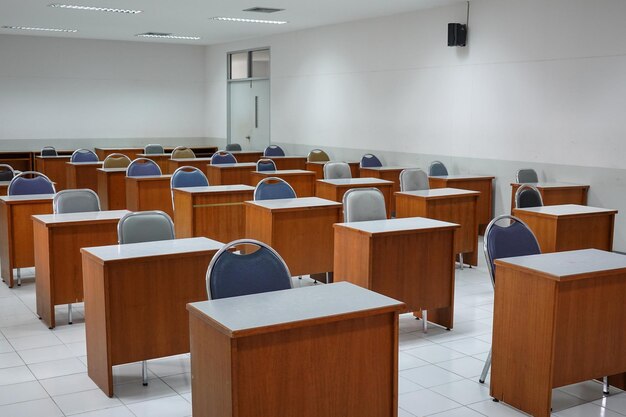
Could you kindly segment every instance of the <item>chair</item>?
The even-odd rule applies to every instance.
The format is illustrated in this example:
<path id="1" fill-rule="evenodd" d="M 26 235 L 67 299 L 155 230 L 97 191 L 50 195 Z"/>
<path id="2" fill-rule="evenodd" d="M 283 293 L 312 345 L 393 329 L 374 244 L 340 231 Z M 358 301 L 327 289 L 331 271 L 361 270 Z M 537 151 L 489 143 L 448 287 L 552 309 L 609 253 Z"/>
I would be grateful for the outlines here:
<path id="1" fill-rule="evenodd" d="M 360 163 L 360 167 L 364 168 L 375 167 L 382 167 L 382 163 L 379 159 L 379 158 L 372 154 L 365 154 L 361 159 Z"/>
<path id="2" fill-rule="evenodd" d="M 13 169 L 10 165 L 6 164 L 0 164 L 0 181 L 10 181 L 15 177 L 15 173 Z"/>
<path id="3" fill-rule="evenodd" d="M 515 197 L 515 204 L 516 208 L 520 208 L 539 207 L 543 206 L 543 202 L 541 194 L 537 188 L 528 184 L 523 184 L 516 190 Z"/>
<path id="4" fill-rule="evenodd" d="M 74 213 L 85 212 L 96 212 L 101 210 L 100 201 L 98 196 L 92 189 L 69 189 L 60 191 L 53 196 L 53 212 L 56 214 Z M 68 303 L 68 324 L 72 325 L 72 303 Z"/>
<path id="5" fill-rule="evenodd" d="M 78 149 L 71 154 L 70 162 L 75 162 L 79 163 L 86 162 L 98 162 L 99 160 L 98 156 L 92 151 L 88 149 Z"/>
<path id="6" fill-rule="evenodd" d="M 44 147 L 43 147 L 40 153 L 42 157 L 54 157 L 58 156 L 58 154 L 55 148 L 51 146 L 46 146 Z"/>
<path id="7" fill-rule="evenodd" d="M 163 146 L 159 144 L 149 144 L 145 146 L 144 150 L 144 154 L 164 154 L 165 152 Z"/>
<path id="8" fill-rule="evenodd" d="M 137 158 L 130 163 L 127 168 L 126 173 L 126 177 L 156 176 L 162 175 L 161 170 L 157 163 L 149 159 L 145 158 Z"/>
<path id="9" fill-rule="evenodd" d="M 226 145 L 225 150 L 230 152 L 235 151 L 242 151 L 242 148 L 240 144 L 236 143 L 231 143 Z"/>
<path id="10" fill-rule="evenodd" d="M 253 196 L 254 201 L 263 200 L 297 198 L 297 195 L 291 185 L 281 178 L 273 177 L 268 177 L 260 181 L 255 188 Z"/>
<path id="11" fill-rule="evenodd" d="M 209 184 L 208 180 L 205 174 L 199 169 L 195 167 L 189 166 L 184 166 L 177 169 L 172 175 L 170 183 L 172 188 L 198 187 L 203 186 L 208 186 Z"/>
<path id="12" fill-rule="evenodd" d="M 385 201 L 383 193 L 378 188 L 354 188 L 347 191 L 343 196 L 344 216 L 344 222 L 356 222 L 378 220 L 382 220 L 387 219 L 387 215 Z"/>
<path id="13" fill-rule="evenodd" d="M 217 299 L 247 295 L 281 290 L 292 289 L 291 275 L 287 265 L 277 252 L 268 245 L 259 241 L 247 239 L 233 241 L 226 245 L 215 254 L 209 265 L 206 276 L 207 293 L 209 299 Z M 240 245 L 252 245 L 257 247 L 257 251 L 242 253 L 232 249 Z"/>
<path id="14" fill-rule="evenodd" d="M 234 155 L 233 156 L 230 152 L 224 151 L 217 151 L 211 158 L 211 165 L 228 164 L 237 163 L 237 161 Z"/>
<path id="15" fill-rule="evenodd" d="M 401 172 L 399 177 L 400 181 L 400 187 L 401 191 L 411 191 L 426 190 L 430 189 L 428 175 L 423 170 L 416 168 L 406 169 Z"/>
<path id="16" fill-rule="evenodd" d="M 516 182 L 521 184 L 526 183 L 538 183 L 538 176 L 537 172 L 533 169 L 521 169 L 517 171 L 516 176 Z"/>
<path id="17" fill-rule="evenodd" d="M 261 159 L 257 161 L 256 167 L 256 171 L 275 171 L 277 170 L 276 165 L 274 161 L 270 159 Z"/>
<path id="18" fill-rule="evenodd" d="M 107 156 L 103 163 L 103 168 L 127 168 L 130 163 L 131 163 L 131 159 L 127 156 L 123 154 L 118 153 L 114 153 Z"/>
<path id="19" fill-rule="evenodd" d="M 285 156 L 285 154 L 284 150 L 280 147 L 276 145 L 271 145 L 267 147 L 266 147 L 264 151 L 264 156 Z"/>
<path id="20" fill-rule="evenodd" d="M 55 189 L 54 184 L 50 181 L 48 177 L 41 173 L 33 171 L 25 171 L 15 176 L 9 184 L 7 191 L 7 195 L 25 195 L 48 194 L 55 194 Z"/>
<path id="21" fill-rule="evenodd" d="M 434 161 L 430 164 L 429 171 L 429 176 L 445 176 L 449 175 L 447 169 L 444 164 L 440 161 Z"/>
<path id="22" fill-rule="evenodd" d="M 323 165 L 323 169 L 324 175 L 324 179 L 348 179 L 352 178 L 352 175 L 350 167 L 347 163 L 343 162 L 329 162 Z"/>
<path id="23" fill-rule="evenodd" d="M 311 151 L 310 151 L 307 157 L 307 161 L 312 162 L 325 162 L 330 161 L 330 159 L 327 153 L 320 149 L 315 149 Z"/>
<path id="24" fill-rule="evenodd" d="M 119 244 L 127 244 L 156 241 L 171 240 L 175 238 L 174 231 L 174 225 L 170 217 L 165 213 L 161 211 L 145 211 L 139 212 L 129 213 L 122 217 L 118 224 L 118 240 Z M 144 386 L 148 386 L 147 371 L 147 360 L 142 361 L 142 377 Z"/>
<path id="25" fill-rule="evenodd" d="M 174 159 L 191 159 L 196 157 L 195 154 L 192 149 L 183 146 L 179 146 L 174 149 L 171 154 L 171 158 Z"/>
<path id="26" fill-rule="evenodd" d="M 516 217 L 509 215 L 502 215 L 492 220 L 488 225 L 485 231 L 484 238 L 484 251 L 491 280 L 494 287 L 496 283 L 496 269 L 494 261 L 501 258 L 540 254 L 541 252 L 538 242 L 534 234 L 526 224 Z M 491 364 L 491 349 L 490 351 L 479 379 L 479 383 L 484 383 Z M 503 220 L 509 220 L 508 225 L 497 225 Z"/>

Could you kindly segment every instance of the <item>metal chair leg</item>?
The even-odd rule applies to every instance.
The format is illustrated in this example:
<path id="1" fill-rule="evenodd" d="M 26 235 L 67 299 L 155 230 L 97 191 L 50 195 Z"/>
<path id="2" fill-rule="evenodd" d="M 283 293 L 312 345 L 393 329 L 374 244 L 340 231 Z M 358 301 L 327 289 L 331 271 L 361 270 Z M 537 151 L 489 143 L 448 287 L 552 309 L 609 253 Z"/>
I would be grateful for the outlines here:
<path id="1" fill-rule="evenodd" d="M 460 270 L 463 270 L 464 268 L 464 264 L 463 255 L 461 252 L 459 255 L 460 266 Z"/>
<path id="2" fill-rule="evenodd" d="M 147 386 L 148 384 L 148 376 L 147 365 L 147 361 L 142 361 L 142 372 L 143 386 Z"/>
<path id="3" fill-rule="evenodd" d="M 21 286 L 21 272 L 20 268 L 17 268 L 17 285 L 20 286 Z"/>
<path id="4" fill-rule="evenodd" d="M 492 350 L 490 349 L 487 359 L 485 362 L 479 381 L 480 383 L 484 383 L 491 365 L 491 362 Z"/>
<path id="5" fill-rule="evenodd" d="M 610 393 L 610 387 L 608 379 L 608 376 L 604 376 L 606 377 L 603 377 L 603 394 L 605 395 L 609 395 Z"/>
<path id="6" fill-rule="evenodd" d="M 428 329 L 428 315 L 427 310 L 422 310 L 423 331 L 423 333 L 427 333 Z"/>
<path id="7" fill-rule="evenodd" d="M 68 304 L 68 323 L 69 325 L 73 324 L 72 315 L 72 304 Z"/>

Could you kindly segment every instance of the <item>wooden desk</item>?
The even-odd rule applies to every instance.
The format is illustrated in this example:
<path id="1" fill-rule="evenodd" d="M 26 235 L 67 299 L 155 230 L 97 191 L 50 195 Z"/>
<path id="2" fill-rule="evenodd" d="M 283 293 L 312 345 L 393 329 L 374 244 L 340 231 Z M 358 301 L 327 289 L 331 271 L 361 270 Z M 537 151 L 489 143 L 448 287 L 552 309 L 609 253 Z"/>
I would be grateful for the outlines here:
<path id="1" fill-rule="evenodd" d="M 519 218 L 529 226 L 537 238 L 542 253 L 556 252 L 580 249 L 592 248 L 609 251 L 613 250 L 614 220 L 618 210 L 568 204 L 566 205 L 556 205 L 513 210 L 513 215 Z"/>
<path id="2" fill-rule="evenodd" d="M 404 308 L 403 303 L 347 283 L 339 283 L 299 288 L 188 304 L 191 342 L 193 417 L 250 417 L 263 416 L 334 417 L 356 416 L 363 417 L 387 417 L 398 416 L 398 312 Z"/>
<path id="3" fill-rule="evenodd" d="M 167 173 L 172 174 L 179 168 L 185 166 L 191 166 L 200 169 L 204 174 L 206 165 L 210 163 L 211 159 L 209 156 L 204 158 L 172 158 L 167 161 L 168 165 Z"/>
<path id="4" fill-rule="evenodd" d="M 587 205 L 587 198 L 589 187 L 589 185 L 585 185 L 557 182 L 545 182 L 543 183 L 531 183 L 527 184 L 536 187 L 541 194 L 543 200 L 544 206 L 552 205 L 571 204 Z M 512 190 L 511 195 L 511 210 L 515 209 L 515 193 L 521 184 L 517 183 L 512 183 L 511 186 Z"/>
<path id="5" fill-rule="evenodd" d="M 250 180 L 251 185 L 255 186 L 262 180 L 269 177 L 277 177 L 286 181 L 291 185 L 295 192 L 297 197 L 311 197 L 315 196 L 315 190 L 316 180 L 315 173 L 311 171 L 301 170 L 279 170 L 275 171 L 254 171 L 250 172 Z"/>
<path id="6" fill-rule="evenodd" d="M 90 189 L 97 192 L 98 188 L 97 168 L 102 168 L 103 162 L 66 162 L 67 178 L 67 189 Z"/>
<path id="7" fill-rule="evenodd" d="M 297 169 L 304 170 L 306 167 L 307 156 L 268 156 L 262 158 L 271 159 L 275 162 L 277 170 L 290 170 Z"/>
<path id="8" fill-rule="evenodd" d="M 196 146 L 190 145 L 192 146 L 186 146 L 194 152 L 195 156 L 199 158 L 210 157 L 216 152 L 217 152 L 218 148 L 214 146 Z M 164 146 L 165 153 L 172 153 L 176 146 Z"/>
<path id="9" fill-rule="evenodd" d="M 493 184 L 494 176 L 458 175 L 450 175 L 446 176 L 439 176 L 429 177 L 429 182 L 430 188 L 455 188 L 480 192 L 477 203 L 477 219 L 479 227 L 479 234 L 483 235 L 486 227 L 493 217 Z"/>
<path id="10" fill-rule="evenodd" d="M 314 197 L 303 198 L 251 201 L 245 202 L 246 216 L 246 237 L 258 240 L 268 244 L 278 252 L 287 264 L 292 276 L 329 272 L 333 271 L 333 224 L 341 221 L 342 204 L 337 202 Z"/>
<path id="11" fill-rule="evenodd" d="M 209 164 L 206 166 L 207 172 L 207 177 L 210 185 L 235 185 L 240 184 L 251 185 L 250 178 L 250 172 L 256 170 L 256 163 L 236 163 L 234 164 L 221 164 L 213 165 Z"/>
<path id="12" fill-rule="evenodd" d="M 393 197 L 395 193 L 400 191 L 400 184 L 399 177 L 401 172 L 405 169 L 408 169 L 412 167 L 384 166 L 380 167 L 366 167 L 368 168 L 360 167 L 360 177 L 367 177 L 379 178 L 394 182 L 393 183 L 391 203 L 391 211 L 395 213 L 395 198 Z"/>
<path id="13" fill-rule="evenodd" d="M 0 196 L 6 196 L 8 191 L 8 187 L 11 181 L 0 181 Z"/>
<path id="14" fill-rule="evenodd" d="M 0 164 L 7 164 L 11 166 L 14 170 L 25 171 L 29 171 L 33 170 L 33 157 L 39 152 L 23 151 L 0 151 Z"/>
<path id="15" fill-rule="evenodd" d="M 463 262 L 477 267 L 478 259 L 478 239 L 477 206 L 478 192 L 451 188 L 436 189 L 396 193 L 396 214 L 398 218 L 407 217 L 424 217 L 459 224 L 460 228 L 455 232 L 455 253 L 465 254 Z"/>
<path id="16" fill-rule="evenodd" d="M 117 226 L 120 218 L 130 212 L 125 210 L 109 211 L 62 214 L 32 215 L 33 222 L 35 267 L 37 272 L 36 283 L 37 314 L 50 329 L 55 328 L 55 305 L 71 304 L 83 301 L 83 290 L 82 267 L 80 248 L 85 247 L 107 245 L 118 243 Z"/>
<path id="17" fill-rule="evenodd" d="M 100 199 L 101 207 L 102 210 L 117 210 L 126 209 L 126 168 L 97 168 L 97 192 Z"/>
<path id="18" fill-rule="evenodd" d="M 100 160 L 103 161 L 108 156 L 115 153 L 120 154 L 126 155 L 128 157 L 132 160 L 136 159 L 137 154 L 144 152 L 144 148 L 140 147 L 130 147 L 110 148 L 104 147 L 106 148 L 95 148 L 95 152 Z"/>
<path id="19" fill-rule="evenodd" d="M 340 162 L 338 161 L 307 161 L 306 164 L 305 169 L 315 172 L 317 179 L 324 179 L 324 165 L 329 162 Z M 359 178 L 360 176 L 359 170 L 360 164 L 359 162 L 344 162 L 349 165 L 351 172 L 353 178 Z"/>
<path id="20" fill-rule="evenodd" d="M 409 218 L 334 224 L 335 234 L 334 281 L 347 281 L 404 302 L 408 311 L 412 311 L 419 316 L 422 310 L 428 310 L 428 321 L 437 323 L 449 329 L 453 328 L 454 292 L 455 275 L 454 266 L 455 258 L 454 237 L 459 225 L 420 217 Z"/>
<path id="21" fill-rule="evenodd" d="M 349 189 L 358 188 L 378 188 L 384 195 L 388 219 L 391 215 L 391 192 L 393 183 L 390 181 L 374 178 L 354 178 L 351 179 L 317 180 L 316 187 L 316 196 L 322 198 L 343 203 L 343 196 Z"/>
<path id="22" fill-rule="evenodd" d="M 263 159 L 263 151 L 249 151 L 245 150 L 243 151 L 228 151 L 236 158 L 238 163 L 244 163 L 248 162 L 248 163 L 252 162 L 256 163 L 259 159 Z"/>
<path id="23" fill-rule="evenodd" d="M 244 201 L 253 199 L 254 187 L 246 185 L 225 185 L 221 186 L 174 188 L 174 217 L 176 238 L 180 238 L 204 236 L 222 242 L 229 242 L 245 237 L 245 216 Z"/>
<path id="24" fill-rule="evenodd" d="M 623 381 L 626 370 L 626 303 L 626 256 L 594 249 L 587 249 L 496 260 L 497 280 L 495 293 L 492 365 L 490 395 L 536 417 L 550 417 L 552 389 L 559 387 L 605 376 L 615 375 L 615 379 Z"/>
<path id="25" fill-rule="evenodd" d="M 210 261 L 214 254 L 224 245 L 206 238 L 193 238 L 87 248 L 81 249 L 82 256 L 88 364 L 88 375 L 108 396 L 113 397 L 113 385 L 112 366 L 151 359 L 189 352 L 189 333 L 188 316 L 184 306 L 188 303 L 207 299 L 205 275 Z"/>
<path id="26" fill-rule="evenodd" d="M 34 251 L 33 224 L 30 215 L 39 214 L 49 214 L 53 212 L 52 203 L 53 195 L 30 195 L 4 196 L 0 197 L 0 262 L 2 278 L 11 289 L 14 284 L 13 269 L 35 266 Z"/>
<path id="27" fill-rule="evenodd" d="M 56 183 L 55 188 L 57 192 L 68 188 L 67 179 L 67 164 L 70 160 L 71 156 L 53 156 L 49 157 L 35 156 L 35 171 L 40 172 L 47 176 L 52 182 Z"/>
<path id="28" fill-rule="evenodd" d="M 133 211 L 159 210 L 163 211 L 173 218 L 174 216 L 172 204 L 172 198 L 170 185 L 171 175 L 162 175 L 159 176 L 126 177 L 126 201 L 127 209 Z"/>
<path id="29" fill-rule="evenodd" d="M 171 153 L 157 154 L 150 154 L 138 153 L 135 157 L 130 159 L 142 158 L 146 158 L 151 160 L 155 162 L 160 167 L 162 174 L 167 174 L 169 168 L 168 164 L 171 157 Z"/>

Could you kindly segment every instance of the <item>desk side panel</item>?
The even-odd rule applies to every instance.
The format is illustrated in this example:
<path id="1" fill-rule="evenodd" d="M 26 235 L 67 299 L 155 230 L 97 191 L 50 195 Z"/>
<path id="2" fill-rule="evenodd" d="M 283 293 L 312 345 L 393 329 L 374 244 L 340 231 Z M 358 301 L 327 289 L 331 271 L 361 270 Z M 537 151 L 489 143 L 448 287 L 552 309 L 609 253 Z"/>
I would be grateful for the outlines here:
<path id="1" fill-rule="evenodd" d="M 347 281 L 368 289 L 372 289 L 372 244 L 370 236 L 351 229 L 340 227 L 334 227 L 334 259 L 333 276 L 334 282 Z"/>
<path id="2" fill-rule="evenodd" d="M 559 219 L 557 228 L 556 251 L 563 251 L 593 248 L 608 251 L 613 251 L 613 234 L 614 214 L 604 215 L 583 216 L 579 216 Z"/>
<path id="3" fill-rule="evenodd" d="M 172 219 L 174 216 L 172 202 L 171 191 L 169 179 L 165 180 L 153 181 L 138 181 L 138 201 L 139 211 L 156 210 L 160 210 L 166 212 Z"/>
<path id="4" fill-rule="evenodd" d="M 194 237 L 194 233 L 193 226 L 194 220 L 192 204 L 193 204 L 193 198 L 191 194 L 173 190 L 174 204 L 174 215 L 173 219 L 175 226 L 175 232 L 176 238 L 189 238 Z"/>
<path id="5" fill-rule="evenodd" d="M 523 211 L 513 210 L 513 215 L 520 218 L 532 231 L 537 239 L 542 253 L 549 253 L 557 251 L 557 222 L 556 218 L 551 218 L 533 215 Z"/>
<path id="6" fill-rule="evenodd" d="M 12 214 L 11 207 L 3 202 L 0 202 L 0 264 L 2 280 L 10 287 L 13 287 L 12 254 L 13 249 L 11 244 L 12 234 L 12 220 L 11 218 Z"/>
<path id="7" fill-rule="evenodd" d="M 32 215 L 43 214 L 52 214 L 52 200 L 48 201 L 35 201 L 23 204 L 15 204 L 11 206 L 13 223 L 12 226 L 12 235 L 14 263 L 14 268 L 31 267 L 35 265 L 34 252 L 34 240 Z"/>
<path id="8" fill-rule="evenodd" d="M 51 264 L 50 253 L 51 245 L 49 233 L 49 229 L 43 224 L 33 220 L 34 242 L 34 250 L 36 274 L 36 278 L 35 282 L 36 288 L 36 307 L 38 315 L 47 326 L 51 329 L 55 327 L 55 320 L 53 298 L 54 288 L 52 287 L 53 283 L 51 279 Z"/>
<path id="9" fill-rule="evenodd" d="M 229 242 L 246 237 L 245 232 L 245 210 L 243 202 L 253 200 L 253 190 L 249 191 L 232 193 L 216 193 L 208 195 L 198 195 L 193 198 L 193 212 L 192 216 L 193 226 L 193 237 L 203 236 L 221 242 Z"/>

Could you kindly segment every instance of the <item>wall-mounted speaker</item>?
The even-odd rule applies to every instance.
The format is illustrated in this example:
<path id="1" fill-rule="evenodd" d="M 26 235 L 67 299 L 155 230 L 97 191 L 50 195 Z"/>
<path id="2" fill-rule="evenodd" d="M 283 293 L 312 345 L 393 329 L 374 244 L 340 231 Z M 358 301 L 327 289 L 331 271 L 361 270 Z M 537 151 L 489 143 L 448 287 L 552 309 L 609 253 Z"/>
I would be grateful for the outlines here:
<path id="1" fill-rule="evenodd" d="M 448 46 L 453 47 L 451 46 L 456 46 L 465 47 L 467 40 L 467 25 L 459 23 L 448 23 Z"/>

